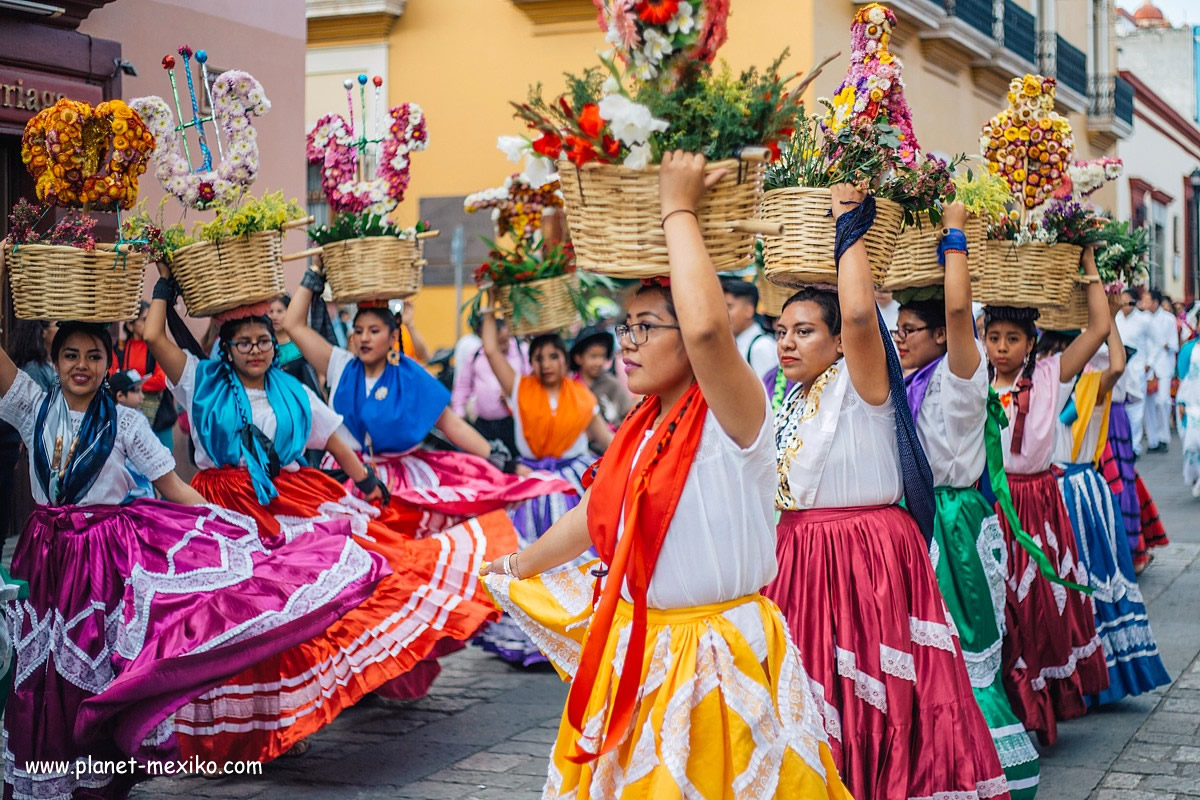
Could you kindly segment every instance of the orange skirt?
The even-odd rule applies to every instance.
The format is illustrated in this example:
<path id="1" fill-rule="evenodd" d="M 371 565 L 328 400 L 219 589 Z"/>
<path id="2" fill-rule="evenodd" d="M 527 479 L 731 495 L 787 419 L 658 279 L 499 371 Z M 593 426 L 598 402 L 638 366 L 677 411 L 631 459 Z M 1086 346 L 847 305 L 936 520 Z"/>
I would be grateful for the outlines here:
<path id="1" fill-rule="evenodd" d="M 482 563 L 516 549 L 516 533 L 504 511 L 492 512 L 416 541 L 385 523 L 396 515 L 348 498 L 344 488 L 317 470 L 308 469 L 282 474 L 274 481 L 280 494 L 268 507 L 259 506 L 246 469 L 213 469 L 199 472 L 192 485 L 210 501 L 255 518 L 263 534 L 281 531 L 291 539 L 305 534 L 315 520 L 349 517 L 356 542 L 386 558 L 394 573 L 381 580 L 373 595 L 327 629 L 324 634 L 242 672 L 176 713 L 175 728 L 181 754 L 222 763 L 228 760 L 272 760 L 335 719 L 341 711 L 404 675 L 423 675 L 426 685 L 437 672 L 424 660 L 451 651 L 498 615 L 476 575 Z"/>

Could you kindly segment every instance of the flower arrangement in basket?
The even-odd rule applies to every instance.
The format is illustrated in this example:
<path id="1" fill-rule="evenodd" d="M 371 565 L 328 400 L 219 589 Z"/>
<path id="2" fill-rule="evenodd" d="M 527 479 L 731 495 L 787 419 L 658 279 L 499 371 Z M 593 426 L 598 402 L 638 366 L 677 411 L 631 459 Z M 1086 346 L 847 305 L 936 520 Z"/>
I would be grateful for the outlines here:
<path id="1" fill-rule="evenodd" d="M 331 224 L 309 231 L 310 238 L 319 245 L 304 255 L 322 253 L 325 271 L 335 301 L 342 303 L 409 297 L 419 291 L 424 264 L 422 240 L 439 235 L 426 224 L 405 228 L 394 223 L 389 216 L 403 199 L 410 181 L 411 154 L 428 147 L 428 132 L 424 112 L 416 103 L 402 103 L 384 111 L 381 76 L 373 76 L 373 123 L 369 127 L 366 94 L 367 74 L 344 80 L 349 120 L 335 113 L 320 118 L 307 135 L 307 160 L 322 169 L 322 189 L 335 216 Z M 355 126 L 354 86 L 358 86 L 360 122 Z M 365 175 L 371 158 L 377 164 L 373 178 Z"/>
<path id="2" fill-rule="evenodd" d="M 533 237 L 541 229 L 543 214 L 552 209 L 561 209 L 563 205 L 561 186 L 556 178 L 538 184 L 523 172 L 508 177 L 502 186 L 473 193 L 464 199 L 464 208 L 467 214 L 490 209 L 497 236 L 511 235 L 515 238 Z M 500 137 L 500 148 L 505 149 L 506 139 L 519 139 L 519 137 Z"/>
<path id="3" fill-rule="evenodd" d="M 560 330 L 588 317 L 588 291 L 597 278 L 591 275 L 584 285 L 577 270 L 573 249 L 569 244 L 546 245 L 540 234 L 529 238 L 519 238 L 511 247 L 489 240 L 489 259 L 476 269 L 474 278 L 481 291 L 468 304 L 473 319 L 479 315 L 484 289 L 490 289 L 505 319 L 509 321 L 513 333 L 520 336 Z"/>
<path id="4" fill-rule="evenodd" d="M 21 158 L 35 181 L 35 194 L 44 206 L 39 210 L 23 199 L 13 208 L 12 229 L 5 249 L 12 282 L 15 314 L 20 319 L 70 319 L 103 323 L 135 317 L 141 292 L 145 257 L 131 252 L 134 243 L 122 240 L 114 244 L 96 243 L 92 231 L 96 222 L 89 212 L 115 210 L 118 216 L 137 202 L 138 182 L 156 145 L 154 136 L 135 109 L 117 99 L 95 106 L 64 98 L 29 119 L 22 138 Z M 36 231 L 43 219 L 56 207 L 70 210 L 43 234 Z"/>
<path id="5" fill-rule="evenodd" d="M 833 99 L 819 98 L 826 114 L 801 116 L 783 156 L 767 170 L 763 220 L 783 223 L 784 236 L 764 241 L 765 270 L 769 280 L 788 286 L 836 282 L 833 219 L 828 215 L 831 185 L 851 182 L 869 188 L 876 199 L 876 221 L 865 237 L 875 283 L 882 284 L 888 276 L 901 226 L 939 225 L 941 204 L 955 197 L 950 175 L 955 164 L 921 153 L 904 93 L 901 62 L 890 51 L 890 38 L 897 22 L 893 11 L 874 2 L 859 9 L 851 26 L 851 60 L 846 76 Z M 898 285 L 928 285 L 919 279 L 913 284 L 894 276 Z"/>
<path id="6" fill-rule="evenodd" d="M 306 224 L 307 216 L 294 202 L 285 202 L 281 192 L 254 198 L 248 193 L 259 171 L 259 156 L 253 118 L 268 113 L 271 106 L 261 85 L 251 74 L 236 70 L 225 71 L 211 81 L 207 70 L 208 52 L 184 45 L 162 59 L 162 67 L 170 82 L 174 111 L 162 97 L 146 96 L 130 101 L 163 143 L 154 159 L 155 175 L 166 192 L 177 199 L 184 211 L 215 211 L 212 222 L 195 224 L 191 238 L 183 233 L 182 224 L 170 226 L 145 214 L 129 222 L 128 230 L 144 233 L 141 250 L 168 264 L 192 316 L 210 316 L 263 303 L 283 293 L 282 232 Z M 188 120 L 180 101 L 177 66 L 186 82 L 191 115 Z M 200 161 L 194 162 L 188 133 L 193 135 Z M 199 109 L 202 96 L 212 110 L 204 116 Z"/>
<path id="7" fill-rule="evenodd" d="M 572 238 L 581 269 L 622 278 L 645 278 L 669 273 L 665 239 L 660 224 L 657 164 L 664 152 L 676 149 L 702 153 L 709 161 L 708 170 L 726 169 L 727 175 L 708 191 L 697 213 L 707 248 L 717 271 L 737 269 L 752 263 L 755 234 L 769 230 L 757 220 L 764 166 L 791 132 L 801 107 L 800 95 L 817 71 L 798 81 L 779 72 L 786 53 L 763 70 L 750 69 L 736 76 L 726 67 L 712 67 L 716 51 L 726 38 L 727 0 L 632 2 L 628 0 L 597 0 L 601 25 L 614 49 L 601 57 L 601 66 L 568 77 L 566 93 L 546 100 L 541 85 L 533 86 L 525 103 L 513 103 L 517 115 L 534 133 L 522 143 L 509 136 L 501 144 L 515 153 L 529 155 L 525 175 L 545 175 L 556 161 Z"/>
<path id="8" fill-rule="evenodd" d="M 1078 269 L 1082 243 L 1090 243 L 1098 221 L 1093 210 L 1062 194 L 1071 169 L 1074 140 L 1070 123 L 1055 111 L 1056 80 L 1029 74 L 1010 81 L 1007 107 L 992 118 L 982 128 L 980 146 L 991 174 L 1003 180 L 1016 207 L 989 226 L 983 277 L 975 293 L 980 302 L 1042 308 L 1062 307 L 1068 302 Z"/>

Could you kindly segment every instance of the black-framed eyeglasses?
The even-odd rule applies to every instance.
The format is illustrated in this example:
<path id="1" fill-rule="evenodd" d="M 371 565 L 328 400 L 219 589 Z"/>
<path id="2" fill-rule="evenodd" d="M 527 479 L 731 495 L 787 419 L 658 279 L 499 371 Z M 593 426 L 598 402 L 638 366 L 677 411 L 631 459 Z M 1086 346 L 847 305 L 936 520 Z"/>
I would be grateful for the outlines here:
<path id="1" fill-rule="evenodd" d="M 1131 300 L 1124 303 L 1125 308 L 1126 307 L 1134 307 L 1136 306 L 1136 302 Z"/>
<path id="2" fill-rule="evenodd" d="M 271 352 L 275 347 L 275 343 L 272 339 L 264 338 L 256 341 L 240 340 L 232 342 L 231 345 L 237 352 L 244 355 L 249 353 L 256 348 L 261 352 Z"/>
<path id="3" fill-rule="evenodd" d="M 656 324 L 648 323 L 636 323 L 632 325 L 619 325 L 615 327 L 615 331 L 618 341 L 627 336 L 628 336 L 634 345 L 641 345 L 647 343 L 651 331 L 658 329 L 670 329 L 679 330 L 681 326 L 675 325 Z"/>
<path id="4" fill-rule="evenodd" d="M 930 327 L 927 324 L 926 326 L 907 328 L 899 328 L 893 333 L 893 337 L 898 341 L 904 341 L 909 335 L 926 330 Z"/>

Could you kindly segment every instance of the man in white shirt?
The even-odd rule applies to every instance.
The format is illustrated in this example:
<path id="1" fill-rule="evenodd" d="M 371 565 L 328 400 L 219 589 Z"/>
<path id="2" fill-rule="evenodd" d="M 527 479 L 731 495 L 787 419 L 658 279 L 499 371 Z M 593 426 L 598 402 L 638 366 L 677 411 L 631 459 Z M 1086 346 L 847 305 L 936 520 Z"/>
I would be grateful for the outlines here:
<path id="1" fill-rule="evenodd" d="M 1175 366 L 1175 355 L 1178 350 L 1178 332 L 1174 316 L 1162 307 L 1163 294 L 1158 290 L 1152 290 L 1143 297 L 1142 307 L 1150 316 L 1146 341 L 1148 347 L 1147 356 L 1149 368 L 1145 416 L 1145 424 L 1148 443 L 1148 452 L 1167 452 L 1170 435 L 1171 401 L 1169 389 Z"/>
<path id="2" fill-rule="evenodd" d="M 758 289 L 753 283 L 735 278 L 726 278 L 722 282 L 729 317 L 739 352 L 761 378 L 778 365 L 777 349 L 774 336 L 764 331 L 755 318 L 759 297 Z"/>
<path id="3" fill-rule="evenodd" d="M 1148 365 L 1147 354 L 1150 348 L 1147 341 L 1147 333 L 1150 321 L 1150 314 L 1137 308 L 1143 294 L 1140 288 L 1131 287 L 1121 293 L 1121 306 L 1115 320 L 1123 344 L 1136 350 L 1129 360 L 1121 384 L 1126 390 L 1126 410 L 1130 421 L 1132 445 L 1136 455 L 1140 456 L 1143 451 L 1145 394 Z"/>

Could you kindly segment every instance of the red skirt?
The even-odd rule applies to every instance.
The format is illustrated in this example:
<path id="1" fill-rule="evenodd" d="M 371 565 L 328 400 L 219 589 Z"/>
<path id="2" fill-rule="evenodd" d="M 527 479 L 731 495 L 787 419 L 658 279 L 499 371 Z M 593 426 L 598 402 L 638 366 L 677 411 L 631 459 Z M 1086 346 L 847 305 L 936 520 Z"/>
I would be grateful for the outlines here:
<path id="1" fill-rule="evenodd" d="M 481 563 L 516 549 L 516 533 L 503 511 L 493 512 L 416 541 L 380 521 L 389 517 L 387 509 L 377 518 L 372 518 L 373 507 L 347 499 L 344 487 L 313 468 L 282 474 L 274 480 L 280 495 L 266 508 L 259 506 L 246 469 L 212 469 L 199 472 L 192 485 L 210 501 L 253 517 L 265 528 L 283 529 L 289 538 L 304 535 L 313 520 L 349 516 L 357 543 L 385 557 L 394 572 L 381 581 L 371 596 L 316 638 L 250 668 L 176 713 L 176 732 L 184 758 L 194 755 L 205 760 L 272 760 L 335 719 L 341 711 L 378 689 L 395 697 L 422 694 L 439 670 L 427 660 L 453 650 L 488 622 L 500 618 L 477 577 Z"/>
<path id="2" fill-rule="evenodd" d="M 1056 721 L 1081 717 L 1087 712 L 1084 695 L 1097 694 L 1108 687 L 1107 667 L 1096 629 L 1092 603 L 1087 595 L 1047 581 L 1025 549 L 1015 540 L 1004 513 L 998 512 L 1008 548 L 1008 586 L 1006 594 L 1006 635 L 1004 639 L 1002 677 L 1014 711 L 1028 730 L 1036 732 L 1043 746 L 1053 745 L 1057 738 Z M 1008 478 L 1014 506 L 1022 527 L 1045 552 L 1059 577 L 1086 586 L 1088 574 L 1079 560 L 1075 536 L 1054 474 L 1049 470 L 1031 475 L 1009 474 Z"/>
<path id="3" fill-rule="evenodd" d="M 823 699 L 823 715 L 833 754 L 846 787 L 860 800 L 899 800 L 927 796 L 1008 797 L 1007 783 L 986 722 L 975 699 L 953 625 L 946 610 L 922 536 L 912 516 L 897 506 L 783 512 L 778 528 L 777 555 L 780 575 L 764 592 L 779 605 L 802 656 L 814 695 Z"/>

